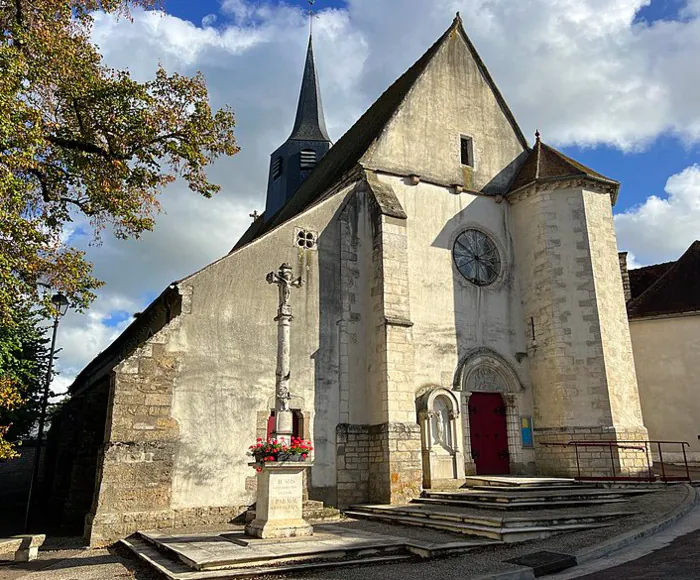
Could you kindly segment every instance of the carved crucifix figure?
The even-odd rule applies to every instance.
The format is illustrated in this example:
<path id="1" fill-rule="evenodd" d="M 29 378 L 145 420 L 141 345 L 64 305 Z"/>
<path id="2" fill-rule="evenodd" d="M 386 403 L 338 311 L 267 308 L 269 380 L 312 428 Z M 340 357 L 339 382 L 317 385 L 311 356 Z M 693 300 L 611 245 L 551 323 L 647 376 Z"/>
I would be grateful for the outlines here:
<path id="1" fill-rule="evenodd" d="M 293 318 L 290 303 L 291 289 L 300 287 L 303 279 L 293 277 L 291 266 L 285 263 L 280 268 L 278 272 L 272 272 L 267 275 L 267 283 L 278 285 L 279 297 L 278 313 L 275 319 L 278 323 L 278 340 L 275 401 L 275 428 L 274 437 L 278 439 L 290 439 L 293 432 L 293 418 L 289 407 L 291 396 L 289 388 L 290 376 L 290 329 Z"/>

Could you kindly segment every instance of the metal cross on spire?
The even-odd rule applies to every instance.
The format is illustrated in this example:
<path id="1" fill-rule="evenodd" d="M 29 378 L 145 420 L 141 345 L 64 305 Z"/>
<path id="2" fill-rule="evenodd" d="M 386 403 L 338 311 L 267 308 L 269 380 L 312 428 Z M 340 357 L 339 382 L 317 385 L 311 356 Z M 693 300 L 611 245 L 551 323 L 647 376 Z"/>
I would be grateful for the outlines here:
<path id="1" fill-rule="evenodd" d="M 313 21 L 314 17 L 318 18 L 318 16 L 314 9 L 314 6 L 316 2 L 316 0 L 307 0 L 309 5 L 309 9 L 307 13 L 309 17 L 309 25 L 310 35 L 312 35 L 313 31 Z"/>

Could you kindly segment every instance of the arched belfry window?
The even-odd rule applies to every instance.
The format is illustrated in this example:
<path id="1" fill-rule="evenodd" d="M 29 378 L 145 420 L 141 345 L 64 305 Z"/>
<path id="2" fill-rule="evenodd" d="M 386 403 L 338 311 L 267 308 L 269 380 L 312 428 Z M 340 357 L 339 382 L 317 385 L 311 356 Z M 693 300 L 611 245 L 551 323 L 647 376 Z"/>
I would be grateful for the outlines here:
<path id="1" fill-rule="evenodd" d="M 281 155 L 274 160 L 272 167 L 272 178 L 275 179 L 279 178 L 281 176 L 283 169 L 283 160 Z"/>
<path id="2" fill-rule="evenodd" d="M 314 168 L 316 164 L 317 160 L 315 151 L 310 149 L 306 149 L 301 151 L 300 162 L 300 168 L 303 170 L 309 170 Z"/>

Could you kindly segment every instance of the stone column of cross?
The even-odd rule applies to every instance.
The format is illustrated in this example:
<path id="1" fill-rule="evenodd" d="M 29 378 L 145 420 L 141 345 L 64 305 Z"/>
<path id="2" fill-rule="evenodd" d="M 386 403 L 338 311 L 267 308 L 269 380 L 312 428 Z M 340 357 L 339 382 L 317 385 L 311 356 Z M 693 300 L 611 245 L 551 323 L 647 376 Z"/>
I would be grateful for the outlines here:
<path id="1" fill-rule="evenodd" d="M 290 441 L 293 433 L 293 416 L 289 406 L 291 397 L 289 386 L 291 372 L 290 367 L 290 333 L 293 317 L 290 303 L 291 289 L 301 287 L 302 283 L 301 277 L 294 279 L 291 266 L 285 263 L 280 268 L 278 272 L 270 272 L 267 276 L 267 283 L 278 285 L 279 297 L 278 313 L 275 319 L 278 324 L 278 341 L 275 398 L 275 429 L 273 435 L 275 439 Z"/>

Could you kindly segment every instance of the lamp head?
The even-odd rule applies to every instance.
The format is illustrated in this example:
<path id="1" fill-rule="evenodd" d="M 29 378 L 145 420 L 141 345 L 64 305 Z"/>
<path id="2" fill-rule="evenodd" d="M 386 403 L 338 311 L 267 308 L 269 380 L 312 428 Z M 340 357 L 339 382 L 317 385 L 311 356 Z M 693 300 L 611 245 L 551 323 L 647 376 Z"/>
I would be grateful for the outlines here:
<path id="1" fill-rule="evenodd" d="M 66 314 L 69 306 L 69 302 L 65 295 L 60 292 L 58 292 L 52 296 L 51 301 L 53 305 L 56 310 L 58 316 L 62 316 Z"/>

